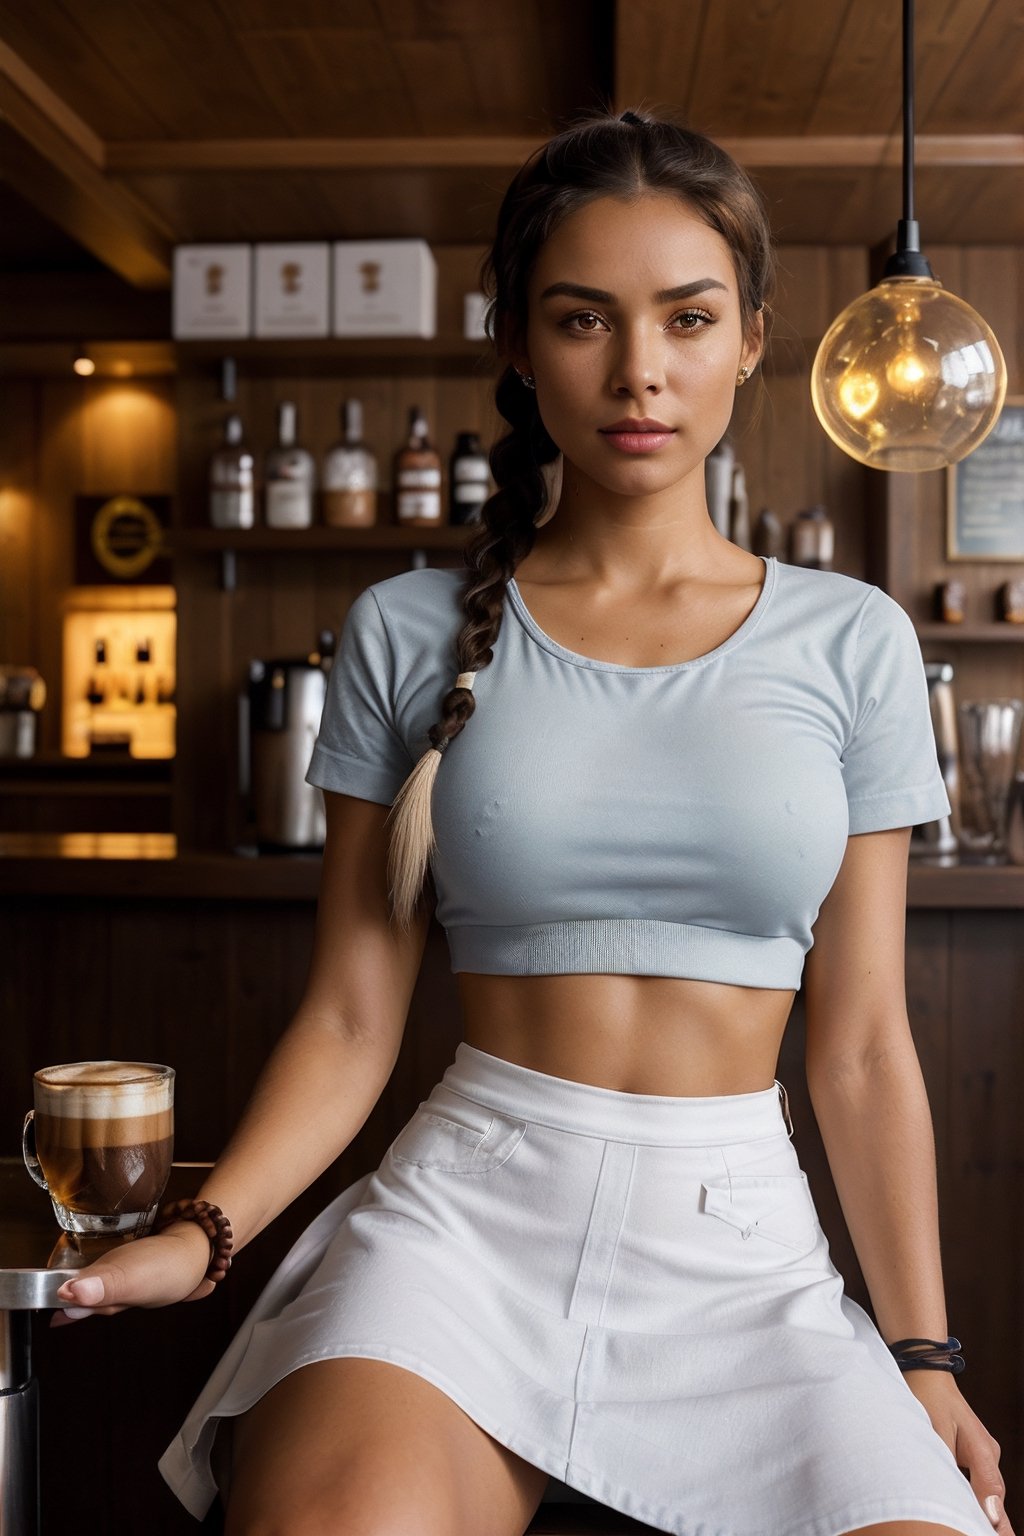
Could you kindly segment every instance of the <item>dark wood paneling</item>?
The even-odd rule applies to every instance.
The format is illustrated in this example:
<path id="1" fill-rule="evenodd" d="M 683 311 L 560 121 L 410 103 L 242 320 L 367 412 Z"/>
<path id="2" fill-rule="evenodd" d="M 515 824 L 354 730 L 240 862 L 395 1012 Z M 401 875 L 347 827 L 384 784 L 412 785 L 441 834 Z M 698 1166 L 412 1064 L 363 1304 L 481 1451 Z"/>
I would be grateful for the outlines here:
<path id="1" fill-rule="evenodd" d="M 0 1123 L 7 1127 L 3 1151 L 13 1155 L 34 1067 L 108 1054 L 167 1061 L 177 1068 L 177 1158 L 211 1160 L 229 1136 L 261 1066 L 301 995 L 312 940 L 312 904 L 268 903 L 239 907 L 209 902 L 5 898 L 0 904 L 6 959 L 0 978 L 0 1016 L 21 1024 L 8 1032 L 8 1069 L 0 1081 Z M 975 1411 L 1000 1443 L 1010 1509 L 1024 1469 L 1018 1409 L 1024 1384 L 1018 1352 L 1005 1346 L 1019 1331 L 1024 1231 L 1016 1220 L 1024 1140 L 1015 1094 L 1024 1076 L 1024 936 L 1021 913 L 933 911 L 908 915 L 907 1003 L 933 1113 L 939 1181 L 940 1226 L 949 1327 L 963 1342 L 969 1373 L 959 1383 Z M 292 1241 L 328 1200 L 379 1163 L 391 1141 L 453 1057 L 461 1032 L 461 1015 L 442 930 L 433 923 L 396 1068 L 369 1117 L 342 1157 L 242 1253 L 226 1287 L 206 1304 L 168 1310 L 160 1319 L 129 1313 L 50 1334 L 41 1323 L 37 1366 L 44 1388 L 44 1469 L 62 1463 L 104 1468 L 115 1445 L 133 1470 L 129 1485 L 97 1476 L 89 1484 L 103 1493 L 89 1532 L 121 1536 L 122 1494 L 136 1511 L 143 1491 L 152 1536 L 194 1529 L 160 1481 L 155 1464 L 221 1352 Z M 847 1293 L 870 1312 L 870 1301 L 841 1212 L 805 1084 L 803 994 L 798 994 L 776 1072 L 790 1094 L 796 1145 Z M 107 1378 L 110 1398 L 131 1410 L 82 1416 L 66 1382 Z M 59 1509 L 51 1500 L 47 1536 L 56 1529 Z"/>

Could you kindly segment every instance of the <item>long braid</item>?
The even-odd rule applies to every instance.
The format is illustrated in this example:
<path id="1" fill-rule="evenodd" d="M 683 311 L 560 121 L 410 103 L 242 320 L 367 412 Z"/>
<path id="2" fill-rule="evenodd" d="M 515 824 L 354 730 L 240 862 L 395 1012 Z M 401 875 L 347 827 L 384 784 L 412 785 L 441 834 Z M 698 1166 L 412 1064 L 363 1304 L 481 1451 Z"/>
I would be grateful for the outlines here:
<path id="1" fill-rule="evenodd" d="M 472 575 L 463 593 L 463 605 L 468 616 L 456 642 L 459 677 L 441 701 L 441 719 L 426 732 L 431 743 L 399 791 L 387 821 L 393 821 L 388 856 L 388 876 L 393 913 L 406 931 L 421 895 L 430 855 L 436 845 L 431 813 L 432 791 L 443 752 L 476 711 L 472 688 L 476 673 L 490 664 L 501 625 L 506 583 L 533 546 L 536 526 L 550 515 L 551 472 L 558 459 L 558 449 L 544 429 L 534 396 L 511 366 L 505 369 L 494 392 L 497 408 L 513 429 L 494 444 L 488 459 L 497 490 L 482 507 L 480 532 L 465 546 L 464 560 Z"/>

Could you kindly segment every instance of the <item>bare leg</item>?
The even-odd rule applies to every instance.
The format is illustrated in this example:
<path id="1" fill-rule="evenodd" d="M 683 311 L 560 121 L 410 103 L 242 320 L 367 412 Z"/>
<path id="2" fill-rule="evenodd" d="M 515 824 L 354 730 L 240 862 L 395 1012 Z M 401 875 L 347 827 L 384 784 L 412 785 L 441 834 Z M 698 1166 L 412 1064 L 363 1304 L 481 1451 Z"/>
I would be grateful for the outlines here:
<path id="1" fill-rule="evenodd" d="M 226 1536 L 328 1536 L 504 1536 L 522 1536 L 540 1503 L 549 1474 L 500 1445 L 432 1383 L 392 1363 L 357 1356 L 316 1362 L 293 1371 L 233 1423 L 231 1483 L 227 1501 Z"/>
<path id="2" fill-rule="evenodd" d="M 953 1528 L 929 1521 L 899 1520 L 873 1524 L 847 1532 L 844 1536 L 963 1536 L 963 1533 Z"/>

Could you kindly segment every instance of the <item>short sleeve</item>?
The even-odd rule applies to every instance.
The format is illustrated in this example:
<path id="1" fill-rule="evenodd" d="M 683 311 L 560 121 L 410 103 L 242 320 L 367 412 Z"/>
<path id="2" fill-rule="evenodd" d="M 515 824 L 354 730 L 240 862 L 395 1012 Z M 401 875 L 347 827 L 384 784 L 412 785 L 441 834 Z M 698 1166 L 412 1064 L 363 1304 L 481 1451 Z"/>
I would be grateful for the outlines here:
<path id="1" fill-rule="evenodd" d="M 854 834 L 925 823 L 949 814 L 951 807 L 939 765 L 924 664 L 914 625 L 900 604 L 875 586 L 863 605 L 854 663 L 857 706 L 854 723 L 842 757 L 842 770 L 849 807 L 849 833 Z"/>
<path id="2" fill-rule="evenodd" d="M 394 659 L 381 610 L 370 587 L 360 592 L 346 615 L 329 678 L 319 731 L 305 781 L 323 789 L 390 805 L 415 765 L 395 725 L 391 700 L 394 696 Z"/>

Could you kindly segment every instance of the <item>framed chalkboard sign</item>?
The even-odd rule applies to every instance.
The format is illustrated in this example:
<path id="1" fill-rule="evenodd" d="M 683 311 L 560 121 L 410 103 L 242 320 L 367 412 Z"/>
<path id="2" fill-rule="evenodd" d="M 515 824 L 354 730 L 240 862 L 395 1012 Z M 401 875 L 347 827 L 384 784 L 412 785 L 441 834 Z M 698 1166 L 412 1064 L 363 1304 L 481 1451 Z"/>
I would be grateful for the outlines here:
<path id="1" fill-rule="evenodd" d="M 947 561 L 1005 561 L 1024 562 L 1024 397 L 1008 398 L 996 424 L 977 449 L 947 469 Z"/>

